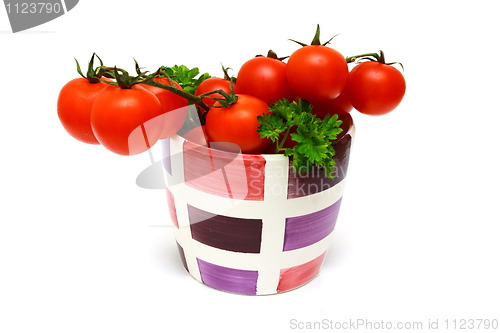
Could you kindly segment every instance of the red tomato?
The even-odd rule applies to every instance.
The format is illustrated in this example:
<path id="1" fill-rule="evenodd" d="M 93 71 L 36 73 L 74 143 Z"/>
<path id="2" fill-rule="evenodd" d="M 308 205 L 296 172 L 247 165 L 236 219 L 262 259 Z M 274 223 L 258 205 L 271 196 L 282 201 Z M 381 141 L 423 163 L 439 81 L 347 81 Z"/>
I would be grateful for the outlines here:
<path id="1" fill-rule="evenodd" d="M 74 138 L 82 142 L 90 144 L 99 144 L 92 130 L 90 121 L 92 105 L 96 96 L 103 88 L 107 87 L 107 84 L 102 82 L 94 83 L 89 83 L 88 79 L 80 78 L 76 78 L 64 85 L 60 92 L 57 103 L 57 108 L 58 116 L 65 130 Z"/>
<path id="2" fill-rule="evenodd" d="M 350 73 L 347 85 L 348 94 L 354 108 L 362 113 L 372 115 L 383 115 L 395 109 L 400 103 L 404 96 L 406 88 L 405 80 L 401 72 L 395 68 L 389 65 L 373 61 L 368 61 L 355 66 Z"/>
<path id="3" fill-rule="evenodd" d="M 123 155 L 133 155 L 141 153 L 153 146 L 161 136 L 163 125 L 162 117 L 163 111 L 162 107 L 157 97 L 152 93 L 139 85 L 135 85 L 128 89 L 123 89 L 116 86 L 109 86 L 102 90 L 96 97 L 92 108 L 91 117 L 91 123 L 94 134 L 101 144 L 106 148 L 115 153 Z"/>
<path id="4" fill-rule="evenodd" d="M 153 93 L 158 99 L 163 109 L 163 129 L 160 139 L 163 139 L 171 137 L 182 127 L 186 119 L 188 111 L 188 103 L 186 99 L 177 95 L 176 94 L 165 89 L 147 85 L 138 84 Z M 171 85 L 167 78 L 157 78 L 156 81 L 166 85 Z M 176 82 L 174 80 L 174 86 L 177 88 L 182 90 L 181 86 Z"/>
<path id="5" fill-rule="evenodd" d="M 237 95 L 238 99 L 236 103 L 228 107 L 216 107 L 221 104 L 217 101 L 212 108 L 208 111 L 206 118 L 206 131 L 210 140 L 211 146 L 214 147 L 215 143 L 231 143 L 237 145 L 242 153 L 254 154 L 263 153 L 271 141 L 261 138 L 257 131 L 259 123 L 256 117 L 269 112 L 269 106 L 263 101 L 253 96 L 243 95 Z"/>
<path id="6" fill-rule="evenodd" d="M 318 102 L 331 100 L 339 96 L 346 84 L 349 72 L 346 60 L 338 51 L 323 45 L 309 45 L 296 50 L 290 57 L 287 64 L 287 75 L 289 84 L 291 88 L 298 96 L 310 102 Z"/>
<path id="7" fill-rule="evenodd" d="M 212 77 L 201 82 L 197 88 L 195 92 L 195 96 L 199 96 L 208 92 L 216 90 L 223 90 L 225 93 L 230 94 L 230 81 L 222 78 Z M 201 99 L 206 105 L 211 106 L 217 101 L 208 97 L 205 97 Z M 217 98 L 223 98 L 223 94 L 216 93 L 208 95 Z"/>
<path id="8" fill-rule="evenodd" d="M 279 60 L 268 57 L 259 56 L 249 60 L 243 64 L 238 73 L 237 78 L 237 93 L 250 95 L 258 98 L 269 104 L 273 104 L 278 101 L 283 99 L 294 100 L 295 96 L 289 85 L 287 78 L 287 64 Z"/>
<path id="9" fill-rule="evenodd" d="M 344 89 L 340 95 L 336 98 L 332 100 L 321 102 L 311 102 L 312 108 L 312 113 L 322 119 L 328 114 L 332 115 L 341 112 L 349 112 L 352 110 L 353 106 L 349 99 L 349 97 L 346 89 Z"/>

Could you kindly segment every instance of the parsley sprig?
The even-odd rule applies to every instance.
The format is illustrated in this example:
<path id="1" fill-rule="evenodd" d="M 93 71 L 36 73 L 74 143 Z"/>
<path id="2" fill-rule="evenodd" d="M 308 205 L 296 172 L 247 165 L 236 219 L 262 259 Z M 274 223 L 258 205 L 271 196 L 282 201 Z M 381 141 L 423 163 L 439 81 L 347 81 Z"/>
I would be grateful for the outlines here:
<path id="1" fill-rule="evenodd" d="M 295 171 L 304 172 L 310 172 L 313 165 L 324 168 L 325 173 L 328 177 L 333 179 L 332 173 L 335 167 L 335 163 L 333 156 L 335 155 L 334 144 L 337 137 L 342 131 L 340 127 L 342 122 L 335 113 L 333 116 L 327 115 L 323 120 L 311 113 L 312 107 L 306 100 L 299 99 L 295 101 L 281 100 L 274 104 L 270 108 L 270 113 L 258 117 L 259 123 L 258 132 L 262 138 L 267 138 L 276 144 L 276 153 L 282 153 L 286 156 L 291 156 L 293 161 L 293 167 Z M 292 147 L 284 147 L 289 135 L 296 144 Z"/>
<path id="2" fill-rule="evenodd" d="M 195 67 L 191 69 L 184 65 L 175 65 L 171 67 L 163 67 L 162 69 L 167 73 L 170 78 L 178 83 L 186 93 L 195 94 L 196 89 L 201 82 L 210 77 L 209 73 L 204 73 L 200 75 L 200 71 L 199 68 Z"/>

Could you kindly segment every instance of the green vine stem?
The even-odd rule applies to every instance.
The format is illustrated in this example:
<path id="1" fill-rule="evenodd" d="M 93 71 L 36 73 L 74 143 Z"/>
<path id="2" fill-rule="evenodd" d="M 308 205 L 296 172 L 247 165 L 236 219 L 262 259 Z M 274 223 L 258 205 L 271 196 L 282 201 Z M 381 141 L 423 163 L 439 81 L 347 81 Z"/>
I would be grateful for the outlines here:
<path id="1" fill-rule="evenodd" d="M 223 100 L 221 104 L 228 105 L 235 102 L 232 97 L 221 90 L 214 90 L 198 96 L 188 93 L 176 87 L 173 82 L 174 82 L 162 68 L 153 74 L 146 75 L 147 72 L 141 72 L 137 64 L 136 65 L 136 70 L 138 74 L 137 76 L 130 76 L 126 70 L 116 67 L 101 66 L 97 68 L 103 77 L 114 78 L 117 82 L 112 82 L 103 80 L 103 82 L 120 87 L 120 88 L 127 89 L 136 84 L 143 84 L 160 88 L 171 92 L 185 99 L 189 102 L 197 105 L 206 111 L 208 111 L 210 107 L 201 100 L 205 97 L 211 98 L 210 94 L 219 93 L 225 98 L 219 100 Z M 156 78 L 160 78 L 164 77 L 168 79 L 171 85 L 168 85 L 157 81 Z M 224 103 L 224 99 L 229 102 Z"/>
<path id="2" fill-rule="evenodd" d="M 209 106 L 204 103 L 201 96 L 195 96 L 175 87 L 174 85 L 169 85 L 156 81 L 154 77 L 150 76 L 140 83 L 147 85 L 156 87 L 167 90 L 179 96 L 185 98 L 189 102 L 197 105 L 207 111 L 209 110 Z"/>
<path id="3" fill-rule="evenodd" d="M 371 57 L 375 58 L 375 61 L 380 62 L 381 56 L 377 53 L 367 53 L 358 55 L 355 56 L 351 56 L 346 58 L 347 63 L 351 63 L 359 59 L 367 59 L 374 60 L 369 57 Z M 383 58 L 383 52 L 382 54 L 382 60 L 386 61 Z"/>
<path id="4" fill-rule="evenodd" d="M 404 72 L 404 68 L 402 63 L 400 62 L 396 62 L 386 63 L 384 51 L 380 50 L 379 53 L 367 53 L 359 55 L 348 57 L 346 59 L 347 63 L 351 63 L 356 61 L 359 60 L 365 60 L 374 61 L 391 66 L 389 65 L 399 64 Z"/>
<path id="5" fill-rule="evenodd" d="M 198 114 L 203 125 L 206 114 L 212 107 L 227 107 L 235 103 L 239 99 L 235 93 L 233 87 L 233 80 L 231 80 L 231 90 L 229 94 L 221 89 L 210 91 L 197 96 L 178 88 L 170 76 L 169 76 L 165 67 L 161 67 L 155 72 L 151 74 L 147 72 L 142 72 L 136 60 L 135 62 L 135 69 L 138 76 L 132 76 L 124 69 L 116 67 L 109 67 L 101 65 L 94 71 L 99 74 L 98 80 L 108 84 L 117 86 L 123 89 L 130 89 L 133 85 L 140 84 L 148 85 L 169 91 L 187 100 L 188 103 L 197 105 Z M 210 106 L 203 102 L 204 97 L 210 98 L 219 102 L 220 106 Z M 159 82 L 158 78 L 166 78 L 171 85 Z M 100 77 L 112 78 L 115 81 L 101 80 Z M 222 98 L 209 96 L 216 93 L 221 94 Z"/>

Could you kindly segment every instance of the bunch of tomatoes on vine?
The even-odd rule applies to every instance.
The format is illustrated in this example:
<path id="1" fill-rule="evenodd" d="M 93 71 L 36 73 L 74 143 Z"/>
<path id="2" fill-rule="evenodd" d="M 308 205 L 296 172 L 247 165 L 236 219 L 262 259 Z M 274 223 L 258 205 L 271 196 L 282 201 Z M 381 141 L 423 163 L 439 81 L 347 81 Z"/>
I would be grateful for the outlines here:
<path id="1" fill-rule="evenodd" d="M 236 77 L 231 77 L 223 66 L 224 77 L 211 77 L 207 74 L 200 74 L 198 68 L 190 69 L 184 66 L 162 67 L 153 72 L 143 71 L 136 61 L 136 72 L 132 75 L 121 68 L 105 66 L 100 58 L 94 54 L 89 62 L 87 73 L 83 73 L 77 61 L 77 70 L 82 77 L 70 81 L 60 91 L 57 106 L 59 119 L 67 132 L 80 141 L 90 144 L 99 144 L 119 155 L 136 155 L 149 149 L 158 141 L 178 134 L 205 146 L 211 143 L 232 143 L 246 154 L 281 153 L 292 157 L 299 163 L 307 161 L 328 167 L 334 153 L 333 146 L 347 129 L 345 125 L 352 108 L 367 115 L 383 115 L 395 109 L 402 101 L 406 88 L 402 72 L 394 66 L 401 63 L 386 63 L 383 51 L 346 57 L 329 45 L 332 39 L 324 43 L 320 42 L 319 24 L 311 44 L 296 42 L 301 46 L 289 56 L 281 58 L 271 51 L 265 56 L 257 56 L 243 63 Z M 350 71 L 348 63 L 355 63 Z M 97 57 L 100 65 L 94 66 Z"/>

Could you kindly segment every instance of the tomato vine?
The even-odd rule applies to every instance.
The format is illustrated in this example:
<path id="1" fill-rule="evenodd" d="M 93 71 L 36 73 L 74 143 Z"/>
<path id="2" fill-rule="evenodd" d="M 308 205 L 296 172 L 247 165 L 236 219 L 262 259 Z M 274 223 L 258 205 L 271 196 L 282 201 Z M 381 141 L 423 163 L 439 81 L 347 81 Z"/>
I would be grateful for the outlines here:
<path id="1" fill-rule="evenodd" d="M 384 51 L 380 50 L 379 49 L 378 53 L 367 53 L 354 56 L 352 56 L 346 57 L 346 62 L 349 63 L 358 62 L 361 60 L 365 60 L 378 62 L 382 64 L 390 65 L 399 64 L 402 68 L 404 72 L 404 68 L 401 62 L 396 62 L 386 63 Z"/>

